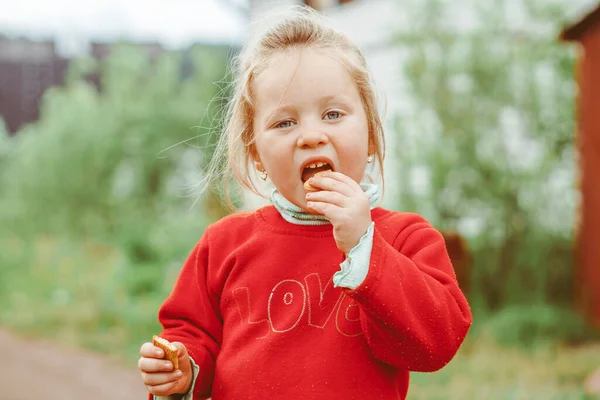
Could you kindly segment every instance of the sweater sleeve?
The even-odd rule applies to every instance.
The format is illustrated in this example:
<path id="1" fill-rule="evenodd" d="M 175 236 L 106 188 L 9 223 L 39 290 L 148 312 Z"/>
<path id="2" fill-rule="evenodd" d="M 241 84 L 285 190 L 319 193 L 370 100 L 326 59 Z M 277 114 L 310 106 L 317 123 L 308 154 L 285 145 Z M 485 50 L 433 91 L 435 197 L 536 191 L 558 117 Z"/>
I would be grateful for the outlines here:
<path id="1" fill-rule="evenodd" d="M 455 355 L 469 330 L 472 320 L 471 311 L 465 297 L 459 288 L 453 268 L 447 252 L 443 236 L 421 217 L 414 216 L 410 224 L 400 232 L 392 244 L 387 242 L 376 227 L 374 231 L 371 258 L 368 274 L 360 286 L 347 292 L 360 306 L 361 325 L 367 341 L 375 357 L 388 364 L 404 370 L 424 372 L 436 371 L 446 365 Z"/>
<path id="2" fill-rule="evenodd" d="M 206 232 L 183 266 L 172 291 L 160 308 L 158 314 L 158 318 L 163 328 L 161 336 L 170 341 L 178 341 L 185 345 L 189 355 L 198 367 L 199 373 L 192 388 L 190 397 L 195 400 L 206 399 L 210 397 L 215 368 L 215 360 L 220 349 L 222 337 L 222 321 L 219 309 L 218 293 L 211 291 L 207 275 L 209 254 L 208 237 Z"/>
<path id="3" fill-rule="evenodd" d="M 359 242 L 348 254 L 346 258 L 340 265 L 341 269 L 334 274 L 333 279 L 334 286 L 354 289 L 360 285 L 364 280 L 369 270 L 369 262 L 371 255 L 373 237 L 374 223 L 372 221 L 366 232 L 361 238 Z"/>

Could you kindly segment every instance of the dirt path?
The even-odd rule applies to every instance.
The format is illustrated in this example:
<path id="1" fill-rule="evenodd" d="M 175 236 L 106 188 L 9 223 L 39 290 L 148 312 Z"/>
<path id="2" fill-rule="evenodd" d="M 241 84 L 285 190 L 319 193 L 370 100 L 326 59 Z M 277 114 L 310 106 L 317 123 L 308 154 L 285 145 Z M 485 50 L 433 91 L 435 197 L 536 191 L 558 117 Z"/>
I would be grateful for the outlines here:
<path id="1" fill-rule="evenodd" d="M 0 400 L 30 400 L 34 399 L 57 400 L 143 400 L 148 395 L 135 368 L 126 368 L 96 354 L 66 348 L 42 341 L 25 340 L 0 329 Z"/>

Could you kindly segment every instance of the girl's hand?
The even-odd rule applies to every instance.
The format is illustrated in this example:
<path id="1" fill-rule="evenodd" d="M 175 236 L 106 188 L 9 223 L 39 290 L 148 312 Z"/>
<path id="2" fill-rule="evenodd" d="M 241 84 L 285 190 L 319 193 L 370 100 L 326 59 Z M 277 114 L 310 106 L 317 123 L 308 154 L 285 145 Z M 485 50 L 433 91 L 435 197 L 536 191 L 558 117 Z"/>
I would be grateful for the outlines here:
<path id="1" fill-rule="evenodd" d="M 366 232 L 371 222 L 370 204 L 368 198 L 358 183 L 344 174 L 337 172 L 328 171 L 313 177 L 309 181 L 309 185 L 322 190 L 306 193 L 307 209 L 326 216 L 333 226 L 336 244 L 339 250 L 346 254 L 359 243 L 360 239 Z"/>
<path id="2" fill-rule="evenodd" d="M 150 394 L 158 396 L 166 396 L 174 394 L 185 394 L 189 392 L 193 378 L 191 362 L 184 344 L 177 342 L 172 342 L 178 348 L 178 356 L 179 370 L 173 371 L 173 363 L 161 358 L 164 356 L 163 350 L 155 346 L 152 343 L 148 342 L 142 345 L 140 351 L 141 356 L 138 362 L 138 366 L 141 372 L 143 382 Z"/>

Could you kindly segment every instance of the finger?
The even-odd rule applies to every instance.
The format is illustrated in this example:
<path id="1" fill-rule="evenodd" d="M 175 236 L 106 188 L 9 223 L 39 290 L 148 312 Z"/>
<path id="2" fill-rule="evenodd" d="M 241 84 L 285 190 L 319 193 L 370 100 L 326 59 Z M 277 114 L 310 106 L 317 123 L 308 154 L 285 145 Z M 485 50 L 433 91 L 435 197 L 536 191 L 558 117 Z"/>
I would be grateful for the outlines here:
<path id="1" fill-rule="evenodd" d="M 181 361 L 181 359 L 185 359 L 188 357 L 188 353 L 186 348 L 185 345 L 179 342 L 172 342 L 172 343 L 176 348 L 177 346 L 178 353 L 178 357 Z"/>
<path id="2" fill-rule="evenodd" d="M 142 378 L 145 385 L 155 386 L 177 381 L 181 378 L 182 374 L 181 370 L 176 370 L 178 371 L 168 372 L 143 373 L 142 374 Z"/>
<path id="3" fill-rule="evenodd" d="M 151 373 L 158 372 L 167 372 L 173 370 L 173 366 L 171 362 L 164 360 L 160 359 L 152 358 L 141 357 L 138 361 L 138 365 L 139 369 L 143 372 Z"/>
<path id="4" fill-rule="evenodd" d="M 178 352 L 177 354 L 178 360 L 177 365 L 178 363 L 178 369 L 182 370 L 184 373 L 188 372 L 191 368 L 190 357 L 184 344 L 177 342 L 172 342 L 176 347 Z"/>
<path id="5" fill-rule="evenodd" d="M 142 357 L 153 358 L 160 358 L 164 357 L 164 353 L 163 350 L 155 346 L 151 343 L 150 342 L 146 342 L 141 346 L 140 350 L 140 354 Z"/>
<path id="6" fill-rule="evenodd" d="M 306 200 L 313 202 L 323 202 L 335 205 L 339 207 L 344 207 L 348 204 L 349 198 L 341 194 L 336 192 L 328 191 L 322 190 L 324 191 L 310 192 L 306 194 Z"/>
<path id="7" fill-rule="evenodd" d="M 154 395 L 159 396 L 166 396 L 170 395 L 172 390 L 178 383 L 178 381 L 173 381 L 175 382 L 171 382 L 158 385 L 146 385 L 148 392 Z"/>
<path id="8" fill-rule="evenodd" d="M 328 191 L 337 192 L 349 197 L 353 196 L 355 194 L 355 190 L 353 189 L 344 182 L 322 175 L 324 176 L 315 176 L 311 177 L 308 181 L 310 185 L 319 189 Z"/>
<path id="9" fill-rule="evenodd" d="M 317 213 L 326 216 L 335 226 L 335 222 L 340 221 L 344 214 L 344 208 L 329 203 L 323 202 L 317 202 L 309 201 L 307 204 L 307 208 L 311 209 Z"/>
<path id="10" fill-rule="evenodd" d="M 331 171 L 326 171 L 318 176 L 336 180 L 344 183 L 354 190 L 362 192 L 363 191 L 359 183 L 355 181 L 351 178 L 343 173 Z"/>

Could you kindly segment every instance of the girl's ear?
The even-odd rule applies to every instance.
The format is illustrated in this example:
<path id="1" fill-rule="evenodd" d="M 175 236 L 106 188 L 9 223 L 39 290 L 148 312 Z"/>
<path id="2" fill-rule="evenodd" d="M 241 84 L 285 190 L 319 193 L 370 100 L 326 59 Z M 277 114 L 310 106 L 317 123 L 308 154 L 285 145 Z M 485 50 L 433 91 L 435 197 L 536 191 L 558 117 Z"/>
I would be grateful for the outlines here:
<path id="1" fill-rule="evenodd" d="M 256 144 L 254 140 L 252 140 L 248 145 L 247 143 L 248 148 L 248 152 L 250 156 L 253 160 L 260 160 L 259 154 L 258 153 Z"/>
<path id="2" fill-rule="evenodd" d="M 255 168 L 260 171 L 264 171 L 264 168 L 261 161 L 258 153 L 254 144 L 252 144 L 249 150 L 250 156 L 252 159 L 254 163 Z"/>
<path id="3" fill-rule="evenodd" d="M 256 170 L 261 171 L 259 172 L 264 172 L 264 167 L 261 161 L 255 160 L 254 163 Z"/>
<path id="4" fill-rule="evenodd" d="M 368 155 L 372 155 L 374 156 L 376 152 L 376 149 L 373 141 L 370 137 L 369 140 L 368 151 Z"/>

